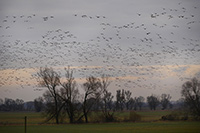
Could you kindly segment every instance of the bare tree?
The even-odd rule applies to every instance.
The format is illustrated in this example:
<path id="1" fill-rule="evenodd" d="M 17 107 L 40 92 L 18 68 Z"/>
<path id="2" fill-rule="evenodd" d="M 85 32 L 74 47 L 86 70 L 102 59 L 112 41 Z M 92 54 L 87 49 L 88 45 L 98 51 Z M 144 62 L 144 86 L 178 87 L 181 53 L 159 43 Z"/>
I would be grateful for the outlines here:
<path id="1" fill-rule="evenodd" d="M 45 118 L 46 116 L 46 120 L 42 123 L 45 123 L 53 119 L 57 120 L 56 119 L 56 113 L 57 115 L 56 111 L 58 110 L 55 110 L 56 107 L 54 99 L 51 94 L 47 89 L 43 94 L 44 104 L 45 102 L 44 111 L 43 113 L 42 113 Z M 57 109 L 60 104 L 60 100 L 58 100 L 60 98 L 57 98 L 57 107 Z M 58 122 L 57 124 L 61 123 L 59 121 L 59 114 L 58 117 Z"/>
<path id="2" fill-rule="evenodd" d="M 77 118 L 79 116 L 75 116 L 77 115 L 77 109 L 76 105 L 78 102 L 79 92 L 75 81 L 73 75 L 73 71 L 69 69 L 71 68 L 69 66 L 67 70 L 65 67 L 66 72 L 65 77 L 66 77 L 66 81 L 62 83 L 61 84 L 62 88 L 61 89 L 61 96 L 63 100 L 65 103 L 65 108 L 67 112 L 68 116 L 70 120 L 70 123 L 74 123 L 75 117 Z"/>
<path id="3" fill-rule="evenodd" d="M 193 115 L 198 117 L 200 120 L 200 82 L 196 79 L 198 78 L 194 78 L 190 81 L 188 81 L 183 84 L 181 93 L 184 98 L 185 102 L 189 107 L 189 108 Z"/>
<path id="4" fill-rule="evenodd" d="M 170 102 L 171 96 L 168 94 L 162 94 L 161 97 L 160 104 L 161 102 L 162 110 L 166 109 L 169 104 L 170 106 Z"/>
<path id="5" fill-rule="evenodd" d="M 113 104 L 113 101 L 112 101 L 114 97 L 115 96 L 112 96 L 111 92 L 108 92 L 108 86 L 109 86 L 111 82 L 109 80 L 108 76 L 103 75 L 101 78 L 100 83 L 101 81 L 102 96 L 101 101 L 102 103 L 101 108 L 106 121 L 109 122 L 114 121 L 114 114 L 115 110 L 112 104 Z"/>
<path id="6" fill-rule="evenodd" d="M 159 104 L 160 102 L 158 97 L 154 95 L 149 96 L 147 97 L 147 101 L 151 110 L 156 110 L 156 108 Z"/>
<path id="7" fill-rule="evenodd" d="M 93 105 L 94 105 L 96 100 L 99 99 L 101 94 L 101 84 L 99 79 L 92 76 L 88 78 L 87 78 L 85 83 L 83 85 L 85 93 L 84 95 L 83 106 L 83 113 L 85 120 L 86 123 L 88 123 L 88 114 L 90 111 Z M 90 98 L 97 99 L 95 100 L 94 99 L 92 103 L 91 100 L 88 99 L 92 99 Z"/>
<path id="8" fill-rule="evenodd" d="M 54 111 L 50 111 L 54 114 L 49 114 L 49 119 L 51 119 L 55 117 L 56 121 L 56 124 L 59 124 L 59 107 L 58 103 L 59 97 L 58 93 L 57 86 L 59 86 L 60 82 L 60 77 L 58 73 L 56 72 L 51 68 L 40 68 L 40 70 L 37 74 L 39 78 L 40 82 L 39 80 L 39 85 L 43 87 L 46 87 L 48 90 L 48 96 L 52 98 L 53 99 L 52 104 L 54 104 L 54 106 L 52 106 Z"/>

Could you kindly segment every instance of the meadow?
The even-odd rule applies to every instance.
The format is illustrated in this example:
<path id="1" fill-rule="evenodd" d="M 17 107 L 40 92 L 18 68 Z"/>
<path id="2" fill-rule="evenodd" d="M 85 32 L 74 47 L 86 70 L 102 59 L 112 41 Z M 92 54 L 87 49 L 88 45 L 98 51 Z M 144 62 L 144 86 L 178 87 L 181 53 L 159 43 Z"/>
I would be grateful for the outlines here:
<path id="1" fill-rule="evenodd" d="M 134 132 L 149 132 L 147 133 L 156 132 L 181 132 L 181 133 L 185 132 L 189 132 L 196 133 L 200 131 L 200 122 L 194 121 L 161 121 L 160 118 L 164 115 L 168 114 L 172 111 L 138 111 L 137 114 L 141 115 L 141 120 L 138 122 L 121 122 L 103 123 L 99 123 L 77 124 L 69 124 L 68 125 L 67 120 L 63 123 L 65 124 L 56 125 L 51 123 L 51 122 L 47 124 L 39 124 L 44 121 L 44 119 L 41 114 L 42 113 L 26 112 L 1 112 L 0 115 L 0 133 L 23 133 L 24 131 L 24 117 L 27 116 L 27 133 L 64 133 L 68 132 L 73 133 L 73 132 L 78 133 L 86 132 L 87 133 L 93 132 L 98 133 L 115 132 L 115 133 L 119 132 L 123 133 Z M 122 112 L 124 113 L 117 113 L 118 119 L 124 119 L 128 118 L 129 112 Z M 91 114 L 90 118 L 91 122 L 93 118 L 92 117 L 96 114 Z"/>

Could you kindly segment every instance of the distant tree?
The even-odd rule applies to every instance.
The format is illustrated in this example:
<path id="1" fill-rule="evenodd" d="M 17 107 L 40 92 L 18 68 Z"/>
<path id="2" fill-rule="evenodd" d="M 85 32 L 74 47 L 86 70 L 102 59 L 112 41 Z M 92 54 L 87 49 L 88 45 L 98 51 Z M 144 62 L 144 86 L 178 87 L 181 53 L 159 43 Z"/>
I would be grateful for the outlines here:
<path id="1" fill-rule="evenodd" d="M 140 110 L 141 110 L 142 107 L 144 103 L 145 98 L 141 96 L 139 96 L 136 101 L 137 104 Z"/>
<path id="2" fill-rule="evenodd" d="M 184 98 L 186 105 L 188 105 L 189 108 L 191 113 L 196 117 L 199 119 L 200 119 L 200 82 L 196 79 L 198 78 L 194 78 L 190 81 L 185 82 L 182 86 L 182 90 L 181 93 Z"/>
<path id="3" fill-rule="evenodd" d="M 169 108 L 172 109 L 174 105 L 170 102 L 169 104 Z"/>
<path id="4" fill-rule="evenodd" d="M 83 108 L 83 115 L 85 119 L 85 122 L 88 123 L 88 113 L 91 111 L 92 107 L 99 98 L 100 98 L 101 94 L 101 84 L 99 79 L 92 76 L 88 78 L 86 78 L 86 82 L 83 85 L 83 86 L 85 92 L 84 96 L 82 110 Z M 93 98 L 93 102 L 91 102 L 91 99 L 89 102 L 89 98 L 90 99 L 92 98 Z"/>
<path id="5" fill-rule="evenodd" d="M 9 98 L 5 98 L 4 103 L 4 111 L 15 111 L 15 109 L 16 105 L 15 100 Z"/>
<path id="6" fill-rule="evenodd" d="M 0 111 L 3 111 L 3 106 L 4 102 L 3 99 L 0 98 Z"/>
<path id="7" fill-rule="evenodd" d="M 120 108 L 121 94 L 121 90 L 117 90 L 116 93 L 116 110 L 119 110 Z"/>
<path id="8" fill-rule="evenodd" d="M 68 116 L 70 120 L 70 123 L 74 123 L 75 119 L 78 117 L 77 106 L 79 95 L 79 93 L 76 82 L 74 79 L 73 75 L 73 71 L 69 69 L 71 68 L 69 66 L 67 70 L 65 67 L 66 72 L 65 77 L 66 77 L 65 82 L 61 83 L 62 88 L 61 89 L 61 96 L 65 103 L 65 108 L 64 108 L 67 112 Z"/>
<path id="9" fill-rule="evenodd" d="M 24 110 L 29 111 L 35 111 L 34 104 L 34 102 L 32 101 L 27 101 L 29 102 L 25 102 L 24 105 Z"/>
<path id="10" fill-rule="evenodd" d="M 181 98 L 177 100 L 175 104 L 175 107 L 181 109 L 185 109 L 186 107 L 185 108 L 186 103 L 185 105 L 185 99 L 183 98 Z"/>
<path id="11" fill-rule="evenodd" d="M 161 97 L 160 104 L 161 102 L 162 110 L 165 110 L 169 105 L 170 107 L 170 102 L 171 96 L 168 94 L 162 94 Z"/>
<path id="12" fill-rule="evenodd" d="M 131 99 L 131 95 L 132 93 L 128 90 L 126 91 L 125 92 L 125 101 L 126 109 L 129 110 L 130 109 Z"/>
<path id="13" fill-rule="evenodd" d="M 154 95 L 149 96 L 147 97 L 147 101 L 151 110 L 156 110 L 156 108 L 159 104 L 160 102 L 158 97 Z"/>
<path id="14" fill-rule="evenodd" d="M 9 98 L 5 98 L 4 103 L 2 99 L 1 101 L 1 104 L 0 105 L 1 109 L 0 110 L 5 111 L 20 111 L 24 110 L 24 101 L 22 99 L 18 99 L 14 100 Z"/>
<path id="15" fill-rule="evenodd" d="M 120 106 L 121 110 L 123 110 L 125 105 L 125 93 L 124 89 L 122 89 L 121 98 L 121 102 Z"/>
<path id="16" fill-rule="evenodd" d="M 57 88 L 56 90 L 57 86 L 59 86 L 60 82 L 60 77 L 58 73 L 56 72 L 51 68 L 40 68 L 40 70 L 37 74 L 39 78 L 39 85 L 43 87 L 46 87 L 48 89 L 48 93 L 47 91 L 46 96 L 48 96 L 51 100 L 52 101 L 47 105 L 51 106 L 49 104 L 53 104 L 50 109 L 54 111 L 46 111 L 49 112 L 49 116 L 48 120 L 49 119 L 55 118 L 56 120 L 56 124 L 59 124 L 59 96 Z M 54 114 L 51 114 L 52 113 Z"/>
<path id="17" fill-rule="evenodd" d="M 134 109 L 135 103 L 134 97 L 133 99 L 131 96 L 129 104 L 129 110 L 130 110 Z"/>
<path id="18" fill-rule="evenodd" d="M 120 91 L 122 90 L 117 90 L 116 97 L 116 109 L 119 110 L 120 109 L 122 111 L 124 107 L 125 101 L 125 94 L 124 90 Z"/>
<path id="19" fill-rule="evenodd" d="M 4 100 L 0 98 L 0 105 L 2 105 L 4 101 L 2 101 Z"/>
<path id="20" fill-rule="evenodd" d="M 24 108 L 24 101 L 21 99 L 16 99 L 15 102 L 16 105 L 15 110 L 20 111 L 22 111 Z"/>
<path id="21" fill-rule="evenodd" d="M 44 101 L 42 97 L 37 97 L 39 98 L 34 99 L 34 107 L 36 112 L 38 112 L 42 111 L 42 110 L 44 106 Z"/>
<path id="22" fill-rule="evenodd" d="M 132 102 L 134 110 L 136 111 L 138 106 L 138 104 L 137 100 L 138 100 L 136 96 L 135 98 L 133 98 Z"/>

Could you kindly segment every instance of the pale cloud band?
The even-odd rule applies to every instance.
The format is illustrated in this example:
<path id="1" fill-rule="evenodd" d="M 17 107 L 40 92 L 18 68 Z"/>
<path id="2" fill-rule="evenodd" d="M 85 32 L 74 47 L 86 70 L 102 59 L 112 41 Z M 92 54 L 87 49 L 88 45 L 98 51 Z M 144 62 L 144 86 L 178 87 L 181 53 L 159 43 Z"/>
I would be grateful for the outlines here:
<path id="1" fill-rule="evenodd" d="M 109 80 L 110 78 L 111 84 L 109 90 L 115 94 L 116 89 L 123 89 L 130 90 L 134 93 L 140 93 L 138 94 L 143 95 L 146 93 L 145 90 L 149 93 L 157 93 L 159 94 L 165 91 L 170 93 L 176 90 L 176 92 L 180 99 L 180 94 L 181 86 L 184 82 L 194 77 L 198 73 L 200 72 L 200 65 L 178 65 L 180 66 L 172 65 L 167 65 L 163 66 L 153 65 L 155 66 L 124 67 L 124 68 L 116 66 L 114 67 L 90 66 L 71 66 L 71 69 L 75 71 L 75 78 L 76 82 L 80 85 L 85 82 L 86 77 L 93 76 L 92 73 L 85 73 L 85 77 L 82 77 L 77 76 L 79 72 L 84 74 L 84 71 L 90 72 L 95 70 L 98 74 L 98 71 L 102 71 L 102 69 L 106 70 L 110 70 L 112 74 L 108 73 L 99 73 L 100 74 L 95 76 L 99 78 L 104 74 L 110 75 Z M 37 88 L 38 81 L 34 75 L 38 72 L 38 68 L 32 69 L 34 68 L 25 68 L 23 69 L 8 69 L 0 70 L 1 79 L 0 84 L 0 88 L 1 94 L 5 94 L 5 95 L 0 97 L 6 97 L 6 95 L 9 91 L 5 91 L 12 87 L 19 88 L 23 88 L 17 91 L 24 91 L 27 87 L 27 86 L 33 90 Z M 61 73 L 67 67 L 53 67 L 54 70 Z M 117 72 L 120 71 L 124 71 L 121 76 L 118 74 L 113 76 L 113 71 Z M 26 94 L 32 97 L 38 97 L 31 94 Z M 64 75 L 61 79 L 64 80 Z"/>

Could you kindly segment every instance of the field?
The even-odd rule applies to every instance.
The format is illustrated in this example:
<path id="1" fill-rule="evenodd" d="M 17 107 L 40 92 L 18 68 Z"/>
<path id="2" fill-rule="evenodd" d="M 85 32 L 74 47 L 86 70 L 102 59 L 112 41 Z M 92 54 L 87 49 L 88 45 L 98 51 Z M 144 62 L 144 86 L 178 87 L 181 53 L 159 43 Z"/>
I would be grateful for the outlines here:
<path id="1" fill-rule="evenodd" d="M 181 132 L 181 133 L 185 132 L 189 132 L 196 133 L 200 131 L 200 122 L 190 121 L 160 121 L 161 116 L 165 115 L 170 113 L 170 111 L 143 111 L 139 112 L 136 112 L 142 116 L 142 117 L 140 122 L 127 122 L 105 123 L 100 123 L 78 124 L 66 124 L 68 123 L 58 125 L 52 124 L 38 124 L 41 123 L 44 119 L 41 115 L 40 113 L 27 112 L 11 113 L 6 113 L 4 112 L 0 113 L 0 133 L 23 133 L 24 131 L 24 116 L 27 116 L 27 133 L 63 133 L 70 132 L 68 133 L 76 132 L 80 133 L 82 132 L 91 133 L 95 132 L 95 133 L 118 132 L 122 133 L 127 132 L 146 132 L 150 133 L 157 132 Z M 118 115 L 119 119 L 127 117 L 129 113 L 127 112 L 123 112 L 125 113 L 119 113 Z"/>

